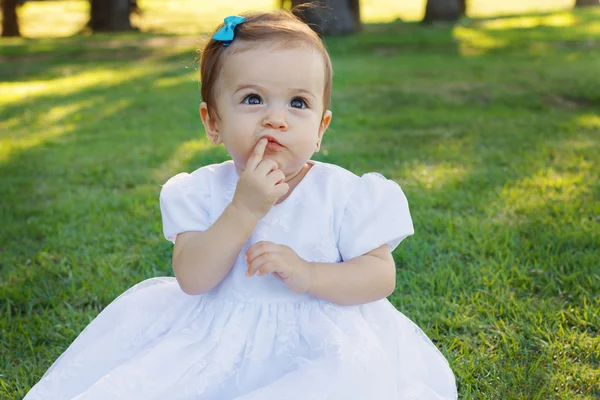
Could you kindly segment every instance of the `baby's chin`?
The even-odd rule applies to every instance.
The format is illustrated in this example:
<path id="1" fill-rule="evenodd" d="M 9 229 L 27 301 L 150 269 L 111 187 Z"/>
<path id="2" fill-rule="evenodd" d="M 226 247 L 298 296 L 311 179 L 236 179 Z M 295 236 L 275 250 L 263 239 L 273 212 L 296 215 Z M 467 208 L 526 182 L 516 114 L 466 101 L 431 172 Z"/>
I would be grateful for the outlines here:
<path id="1" fill-rule="evenodd" d="M 263 157 L 263 160 L 271 160 L 276 162 L 278 166 L 279 170 L 286 167 L 285 162 L 281 160 L 281 156 L 276 152 L 272 152 L 268 150 L 266 150 Z"/>
<path id="2" fill-rule="evenodd" d="M 271 160 L 276 162 L 277 164 L 279 169 L 284 168 L 285 168 L 287 163 L 283 160 L 281 156 L 274 152 L 265 151 L 265 152 L 262 159 L 265 160 Z M 247 163 L 247 159 L 243 160 L 238 160 L 234 159 L 234 163 L 235 163 L 237 168 L 240 169 L 245 170 L 245 168 Z"/>
<path id="3" fill-rule="evenodd" d="M 305 164 L 309 160 L 283 160 L 282 157 L 275 152 L 268 152 L 266 150 L 262 160 L 272 160 L 276 162 L 278 166 L 278 168 L 282 170 L 286 176 L 293 175 L 297 173 Z M 246 169 L 247 160 L 239 160 L 233 159 L 234 163 L 239 173 L 240 173 Z"/>

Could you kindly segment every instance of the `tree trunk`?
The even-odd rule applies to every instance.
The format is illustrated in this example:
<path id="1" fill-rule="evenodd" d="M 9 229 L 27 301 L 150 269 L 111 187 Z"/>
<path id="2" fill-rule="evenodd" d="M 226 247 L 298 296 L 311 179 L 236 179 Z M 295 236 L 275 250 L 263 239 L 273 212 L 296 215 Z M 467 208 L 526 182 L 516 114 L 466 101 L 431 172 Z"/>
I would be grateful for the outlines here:
<path id="1" fill-rule="evenodd" d="M 300 6 L 295 12 L 321 36 L 328 35 L 343 35 L 356 32 L 361 29 L 360 21 L 359 0 L 328 0 L 312 1 L 292 0 L 292 8 Z M 306 8 L 301 6 L 307 4 Z"/>
<path id="2" fill-rule="evenodd" d="M 467 9 L 466 0 L 460 0 L 458 1 L 459 5 L 459 12 L 461 17 L 467 16 L 466 15 Z"/>
<path id="3" fill-rule="evenodd" d="M 575 7 L 598 6 L 600 6 L 600 0 L 576 0 Z"/>
<path id="4" fill-rule="evenodd" d="M 106 32 L 125 31 L 132 30 L 133 28 L 130 21 L 130 11 L 132 4 L 131 0 L 90 0 L 90 18 L 88 25 L 92 30 L 94 32 Z"/>
<path id="5" fill-rule="evenodd" d="M 0 0 L 2 8 L 2 37 L 17 37 L 21 36 L 19 26 L 17 13 L 16 11 L 19 0 Z"/>
<path id="6" fill-rule="evenodd" d="M 356 27 L 356 31 L 362 31 L 362 25 L 360 13 L 360 1 L 358 0 L 349 0 L 349 2 L 350 10 L 354 18 L 354 22 Z"/>
<path id="7" fill-rule="evenodd" d="M 442 21 L 453 22 L 459 20 L 461 8 L 459 4 L 459 0 L 427 0 L 427 3 L 423 23 L 428 23 Z"/>

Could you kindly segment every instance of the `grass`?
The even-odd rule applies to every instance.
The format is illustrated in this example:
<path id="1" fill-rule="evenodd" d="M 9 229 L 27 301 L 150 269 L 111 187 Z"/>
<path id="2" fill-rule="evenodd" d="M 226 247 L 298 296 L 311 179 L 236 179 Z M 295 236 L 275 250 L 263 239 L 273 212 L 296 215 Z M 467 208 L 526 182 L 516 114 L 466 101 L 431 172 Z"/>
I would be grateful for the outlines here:
<path id="1" fill-rule="evenodd" d="M 455 27 L 425 28 L 415 24 L 372 24 L 361 35 L 328 39 L 335 70 L 333 109 L 335 119 L 317 159 L 341 165 L 357 173 L 377 170 L 401 183 L 410 203 L 417 233 L 394 253 L 398 266 L 398 286 L 390 301 L 425 330 L 449 360 L 457 378 L 462 399 L 592 399 L 600 397 L 600 245 L 600 139 L 600 12 L 591 10 L 525 16 L 466 21 Z M 76 336 L 117 294 L 148 277 L 170 275 L 170 244 L 162 238 L 158 200 L 159 187 L 172 174 L 227 159 L 223 149 L 211 147 L 203 135 L 196 108 L 200 99 L 193 39 L 145 34 L 139 36 L 123 35 L 0 42 L 0 220 L 0 399 L 20 399 Z"/>

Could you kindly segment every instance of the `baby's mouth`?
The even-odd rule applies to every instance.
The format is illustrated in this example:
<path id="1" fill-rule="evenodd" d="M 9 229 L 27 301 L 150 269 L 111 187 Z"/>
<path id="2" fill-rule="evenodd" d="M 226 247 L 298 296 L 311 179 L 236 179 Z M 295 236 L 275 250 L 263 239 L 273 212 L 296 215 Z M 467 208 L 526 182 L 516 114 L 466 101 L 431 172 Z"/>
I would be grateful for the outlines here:
<path id="1" fill-rule="evenodd" d="M 285 147 L 278 141 L 274 138 L 270 136 L 269 136 L 264 137 L 268 140 L 267 147 L 269 149 L 276 149 Z"/>

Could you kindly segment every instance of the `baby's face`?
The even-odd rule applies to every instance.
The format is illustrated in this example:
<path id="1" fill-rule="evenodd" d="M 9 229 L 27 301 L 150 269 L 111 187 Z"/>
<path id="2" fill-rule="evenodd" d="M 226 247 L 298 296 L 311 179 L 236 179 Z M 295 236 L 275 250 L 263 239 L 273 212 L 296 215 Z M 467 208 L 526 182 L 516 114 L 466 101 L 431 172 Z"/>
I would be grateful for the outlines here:
<path id="1" fill-rule="evenodd" d="M 216 105 L 220 119 L 216 122 L 219 135 L 237 167 L 243 170 L 253 149 L 261 138 L 266 137 L 270 139 L 264 158 L 275 160 L 286 175 L 291 175 L 298 171 L 319 147 L 322 136 L 331 119 L 331 112 L 327 111 L 323 118 L 323 99 L 325 80 L 324 63 L 321 56 L 307 45 L 283 49 L 273 48 L 251 49 L 228 55 L 225 59 L 219 80 L 216 87 Z"/>

